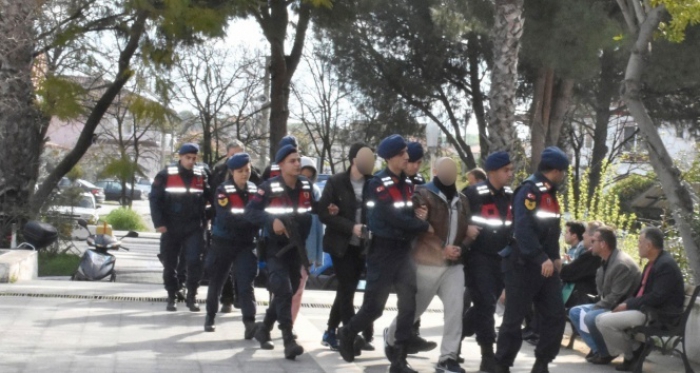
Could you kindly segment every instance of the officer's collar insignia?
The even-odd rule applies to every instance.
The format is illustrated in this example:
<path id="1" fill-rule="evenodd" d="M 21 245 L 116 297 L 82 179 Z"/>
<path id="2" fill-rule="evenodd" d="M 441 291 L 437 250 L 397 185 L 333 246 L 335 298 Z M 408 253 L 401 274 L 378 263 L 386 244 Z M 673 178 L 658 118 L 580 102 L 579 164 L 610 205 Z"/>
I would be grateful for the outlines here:
<path id="1" fill-rule="evenodd" d="M 513 192 L 511 187 L 509 186 L 505 186 L 504 189 L 505 193 L 512 194 Z"/>
<path id="2" fill-rule="evenodd" d="M 257 194 L 261 195 L 262 197 L 265 193 L 264 189 L 260 188 L 259 190 L 258 188 Z"/>
<path id="3" fill-rule="evenodd" d="M 377 193 L 384 191 L 385 189 L 385 187 L 383 186 L 379 186 L 376 188 L 376 192 L 379 192 Z"/>
<path id="4" fill-rule="evenodd" d="M 254 183 L 248 182 L 248 192 L 251 193 L 256 193 L 257 189 L 257 188 Z"/>

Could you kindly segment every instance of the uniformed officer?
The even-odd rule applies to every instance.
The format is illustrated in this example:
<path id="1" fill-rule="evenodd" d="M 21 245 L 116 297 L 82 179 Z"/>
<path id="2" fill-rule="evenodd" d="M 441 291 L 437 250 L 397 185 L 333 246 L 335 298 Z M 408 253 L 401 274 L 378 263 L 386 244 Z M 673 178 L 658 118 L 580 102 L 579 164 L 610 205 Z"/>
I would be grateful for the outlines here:
<path id="1" fill-rule="evenodd" d="M 539 320 L 540 338 L 535 351 L 536 361 L 532 369 L 532 373 L 547 373 L 549 363 L 555 359 L 559 351 L 565 325 L 565 313 L 559 274 L 561 266 L 559 239 L 561 231 L 560 222 L 561 215 L 557 195 L 557 185 L 564 181 L 569 162 L 566 154 L 556 147 L 548 147 L 543 152 L 537 172 L 524 181 L 514 194 L 513 204 L 514 220 L 514 235 L 512 243 L 502 251 L 506 293 L 506 308 L 497 343 L 496 362 L 496 373 L 508 372 L 514 361 L 522 345 L 521 325 L 526 313 L 534 303 L 535 313 Z"/>
<path id="2" fill-rule="evenodd" d="M 364 300 L 361 309 L 339 332 L 339 350 L 344 360 L 351 362 L 360 354 L 364 341 L 358 334 L 381 316 L 392 287 L 396 290 L 398 298 L 398 311 L 395 350 L 390 369 L 390 373 L 411 373 L 415 372 L 406 361 L 407 348 L 406 344 L 411 337 L 415 311 L 416 279 L 416 269 L 410 257 L 411 244 L 416 235 L 432 229 L 426 221 L 428 210 L 422 206 L 414 210 L 412 200 L 414 186 L 405 174 L 408 158 L 406 141 L 400 135 L 392 135 L 381 141 L 378 150 L 378 155 L 386 160 L 387 168 L 374 176 L 367 185 L 368 227 L 373 236 L 367 259 L 367 281 Z"/>
<path id="3" fill-rule="evenodd" d="M 160 257 L 163 264 L 163 278 L 168 297 L 166 311 L 176 311 L 176 296 L 179 289 L 177 270 L 181 249 L 185 252 L 184 256 L 187 266 L 187 277 L 186 281 L 188 292 L 185 305 L 193 312 L 199 311 L 196 297 L 201 275 L 201 257 L 204 241 L 204 233 L 205 209 L 210 197 L 210 190 L 205 172 L 196 165 L 198 148 L 196 144 L 186 143 L 179 150 L 179 161 L 177 165 L 168 167 L 157 174 L 154 180 L 149 198 L 152 218 L 156 231 L 161 233 L 160 246 Z"/>
<path id="4" fill-rule="evenodd" d="M 280 175 L 280 165 L 273 162 L 264 170 L 262 177 L 262 181 L 266 181 L 272 178 Z M 298 149 L 298 145 L 296 137 L 292 135 L 289 135 L 282 138 L 278 144 L 277 149 L 279 150 L 287 145 L 291 145 L 293 147 Z"/>
<path id="5" fill-rule="evenodd" d="M 273 293 L 273 298 L 267 311 L 263 322 L 256 324 L 255 338 L 259 341 L 262 349 L 273 349 L 270 332 L 276 320 L 283 335 L 285 358 L 292 360 L 303 353 L 304 349 L 296 343 L 292 330 L 293 324 L 291 310 L 292 297 L 297 292 L 301 277 L 300 269 L 306 257 L 304 246 L 300 248 L 305 257 L 301 257 L 299 248 L 293 248 L 278 257 L 277 253 L 290 243 L 290 236 L 295 233 L 303 245 L 307 238 L 311 227 L 311 214 L 313 207 L 312 185 L 309 180 L 300 175 L 301 171 L 300 157 L 295 146 L 286 145 L 278 150 L 275 159 L 275 164 L 279 165 L 281 174 L 263 183 L 247 205 L 245 211 L 245 217 L 254 224 L 262 227 L 265 244 L 267 266 L 269 273 L 268 289 Z M 290 220 L 294 222 L 295 227 L 285 225 L 284 221 Z M 298 231 L 291 233 L 287 230 L 294 228 Z"/>
<path id="6" fill-rule="evenodd" d="M 465 192 L 469 201 L 471 212 L 469 237 L 474 239 L 466 256 L 465 276 L 469 293 L 474 304 L 465 314 L 463 322 L 463 336 L 470 336 L 476 334 L 477 341 L 481 348 L 482 359 L 479 371 L 492 373 L 495 369 L 494 351 L 495 333 L 495 323 L 494 316 L 497 302 L 504 288 L 499 252 L 507 246 L 512 235 L 512 211 L 511 207 L 512 191 L 509 185 L 513 176 L 513 167 L 507 152 L 495 152 L 486 158 L 484 166 L 488 176 L 487 180 L 468 187 Z"/>
<path id="7" fill-rule="evenodd" d="M 424 150 L 422 146 L 419 142 L 409 142 L 407 146 L 407 150 L 409 158 L 407 166 L 405 172 L 412 182 L 414 186 L 422 185 L 426 183 L 426 181 L 420 171 L 422 164 L 424 156 Z"/>
<path id="8" fill-rule="evenodd" d="M 210 277 L 206 308 L 207 312 L 204 327 L 205 331 L 210 332 L 215 331 L 215 318 L 224 282 L 227 281 L 232 268 L 242 313 L 245 328 L 244 339 L 253 339 L 255 322 L 256 306 L 253 283 L 257 272 L 257 259 L 253 251 L 255 247 L 255 235 L 258 228 L 242 217 L 250 196 L 258 192 L 255 184 L 249 181 L 251 170 L 250 156 L 246 153 L 238 153 L 229 158 L 226 163 L 232 177 L 225 181 L 216 189 L 216 216 L 212 232 L 212 245 L 207 260 L 207 267 Z"/>

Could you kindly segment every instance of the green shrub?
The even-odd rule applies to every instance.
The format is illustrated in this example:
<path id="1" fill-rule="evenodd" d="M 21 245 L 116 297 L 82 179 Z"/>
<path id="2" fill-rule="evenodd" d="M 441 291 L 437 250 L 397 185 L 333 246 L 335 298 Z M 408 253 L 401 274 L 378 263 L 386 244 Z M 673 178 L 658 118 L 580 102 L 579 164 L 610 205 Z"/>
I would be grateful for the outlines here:
<path id="1" fill-rule="evenodd" d="M 42 250 L 38 255 L 38 276 L 69 276 L 73 274 L 78 267 L 80 260 L 80 256 L 74 253 L 54 253 Z"/>
<path id="2" fill-rule="evenodd" d="M 120 208 L 112 211 L 102 219 L 111 225 L 114 230 L 137 231 L 144 231 L 147 229 L 141 216 L 134 211 L 128 208 Z"/>

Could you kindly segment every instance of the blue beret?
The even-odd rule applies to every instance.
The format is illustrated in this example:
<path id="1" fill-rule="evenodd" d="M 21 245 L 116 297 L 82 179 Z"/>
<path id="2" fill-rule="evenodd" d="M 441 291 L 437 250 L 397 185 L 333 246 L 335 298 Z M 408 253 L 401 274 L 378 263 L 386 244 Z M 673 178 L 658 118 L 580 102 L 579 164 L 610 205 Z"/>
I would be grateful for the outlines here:
<path id="1" fill-rule="evenodd" d="M 199 146 L 197 144 L 191 143 L 186 143 L 181 146 L 181 147 L 178 152 L 179 155 L 189 154 L 194 153 L 192 154 L 197 154 L 199 150 Z"/>
<path id="2" fill-rule="evenodd" d="M 378 148 L 377 153 L 383 159 L 387 160 L 396 156 L 400 154 L 408 145 L 402 136 L 394 134 L 386 138 L 381 141 Z"/>
<path id="3" fill-rule="evenodd" d="M 288 156 L 293 153 L 297 153 L 297 148 L 291 145 L 285 145 L 277 151 L 275 158 L 275 163 L 278 164 L 282 162 Z"/>
<path id="4" fill-rule="evenodd" d="M 568 157 L 562 150 L 557 147 L 551 146 L 553 147 L 547 147 L 542 153 L 541 158 L 540 165 L 547 168 L 559 170 L 564 170 L 568 169 L 570 163 Z"/>
<path id="5" fill-rule="evenodd" d="M 510 158 L 508 153 L 504 151 L 499 151 L 491 154 L 487 157 L 484 163 L 484 169 L 488 172 L 497 170 L 510 164 L 511 162 Z"/>
<path id="6" fill-rule="evenodd" d="M 423 158 L 424 154 L 424 150 L 422 146 L 419 142 L 409 142 L 407 146 L 407 150 L 409 157 L 409 162 L 416 162 Z"/>
<path id="7" fill-rule="evenodd" d="M 280 149 L 287 145 L 291 145 L 295 148 L 299 147 L 298 146 L 297 140 L 295 136 L 289 135 L 284 137 L 283 137 L 278 144 L 278 149 Z"/>
<path id="8" fill-rule="evenodd" d="M 229 170 L 233 170 L 241 168 L 250 163 L 250 157 L 248 153 L 238 153 L 230 157 L 226 163 Z"/>

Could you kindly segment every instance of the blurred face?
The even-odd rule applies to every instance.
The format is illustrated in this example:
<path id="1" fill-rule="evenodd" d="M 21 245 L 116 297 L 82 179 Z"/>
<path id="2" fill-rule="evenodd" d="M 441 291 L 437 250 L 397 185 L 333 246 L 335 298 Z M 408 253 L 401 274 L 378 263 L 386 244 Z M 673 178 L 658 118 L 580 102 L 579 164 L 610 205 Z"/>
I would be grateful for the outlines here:
<path id="1" fill-rule="evenodd" d="M 399 154 L 387 160 L 387 163 L 390 168 L 406 172 L 409 157 L 407 152 L 407 148 L 404 148 Z"/>
<path id="2" fill-rule="evenodd" d="M 241 186 L 245 185 L 249 180 L 251 173 L 251 166 L 249 162 L 248 164 L 240 168 L 231 171 L 232 177 L 236 185 Z"/>
<path id="3" fill-rule="evenodd" d="M 405 173 L 409 176 L 415 176 L 419 172 L 422 165 L 422 159 L 419 160 L 415 162 L 407 162 L 407 166 L 405 170 Z"/>
<path id="4" fill-rule="evenodd" d="M 468 184 L 471 186 L 477 184 L 478 182 L 478 181 L 474 175 L 475 174 L 468 174 L 467 177 Z"/>
<path id="5" fill-rule="evenodd" d="M 183 167 L 184 168 L 188 170 L 192 170 L 194 167 L 197 161 L 197 155 L 195 154 L 189 153 L 191 154 L 186 154 L 180 155 L 179 162 Z"/>
<path id="6" fill-rule="evenodd" d="M 589 234 L 589 229 L 586 229 L 586 230 L 583 235 L 583 244 L 586 249 L 591 249 L 592 245 L 593 235 Z"/>
<path id="7" fill-rule="evenodd" d="M 502 186 L 510 185 L 514 174 L 514 168 L 512 164 L 503 167 L 497 170 L 489 172 L 489 179 L 492 184 L 496 184 Z"/>
<path id="8" fill-rule="evenodd" d="M 457 166 L 453 159 L 447 158 L 443 158 L 437 161 L 437 171 L 436 169 L 438 179 L 446 186 L 450 186 L 454 184 L 456 180 L 457 176 Z"/>
<path id="9" fill-rule="evenodd" d="M 314 181 L 316 172 L 310 167 L 306 167 L 301 170 L 301 175 L 305 176 L 307 178 L 312 181 Z"/>
<path id="10" fill-rule="evenodd" d="M 560 170 L 552 170 L 550 174 L 551 179 L 549 180 L 556 184 L 563 184 L 566 178 L 566 171 Z"/>
<path id="11" fill-rule="evenodd" d="M 293 153 L 288 156 L 279 164 L 280 168 L 281 175 L 292 176 L 299 176 L 301 172 L 301 168 L 300 157 L 298 153 Z"/>
<path id="12" fill-rule="evenodd" d="M 640 234 L 639 240 L 638 243 L 638 248 L 639 254 L 641 258 L 648 258 L 650 257 L 650 253 L 653 249 L 652 245 L 650 241 L 646 239 L 645 234 Z"/>
<path id="13" fill-rule="evenodd" d="M 371 175 L 374 168 L 375 160 L 375 156 L 370 148 L 365 147 L 360 149 L 357 154 L 353 161 L 353 164 L 362 175 Z"/>

